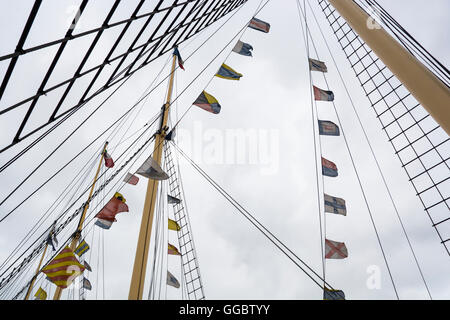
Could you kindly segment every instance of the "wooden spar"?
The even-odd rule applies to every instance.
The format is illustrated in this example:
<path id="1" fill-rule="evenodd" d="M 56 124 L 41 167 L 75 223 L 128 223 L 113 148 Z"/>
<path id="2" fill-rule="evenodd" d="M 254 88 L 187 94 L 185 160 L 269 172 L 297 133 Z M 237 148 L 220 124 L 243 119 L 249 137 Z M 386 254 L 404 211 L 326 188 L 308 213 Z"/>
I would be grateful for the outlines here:
<path id="1" fill-rule="evenodd" d="M 450 135 L 450 92 L 449 88 L 380 26 L 373 26 L 371 17 L 352 0 L 328 0 L 339 13 L 349 24 L 354 30 L 402 83 L 443 129 L 446 133 Z"/>
<path id="2" fill-rule="evenodd" d="M 85 205 L 76 231 L 74 236 L 69 247 L 72 251 L 74 251 L 76 247 L 78 241 L 81 235 L 81 233 L 86 214 L 89 207 L 89 203 L 92 196 L 97 179 L 100 172 L 101 167 L 104 157 L 105 152 L 108 144 L 108 142 L 106 142 L 103 149 L 100 160 L 92 186 L 89 193 L 88 200 Z M 53 300 L 59 300 L 63 289 L 59 287 L 57 287 L 54 295 Z"/>
<path id="3" fill-rule="evenodd" d="M 158 185 L 158 180 L 149 179 L 148 182 L 146 196 L 141 223 L 133 270 L 128 299 L 131 300 L 142 300 L 148 257 L 152 228 Z M 174 53 L 173 58 L 170 79 L 166 102 L 162 109 L 162 116 L 160 129 L 156 135 L 153 154 L 153 158 L 160 166 L 161 162 L 164 141 L 166 134 L 167 127 L 166 127 L 170 105 L 172 93 L 174 76 L 176 59 L 178 59 Z"/>
<path id="4" fill-rule="evenodd" d="M 42 255 L 37 268 L 36 271 L 35 275 L 32 280 L 26 294 L 25 300 L 29 300 L 29 297 L 31 293 L 32 289 L 34 285 L 34 283 L 40 271 L 41 266 L 48 247 L 48 243 L 46 243 L 43 254 Z"/>

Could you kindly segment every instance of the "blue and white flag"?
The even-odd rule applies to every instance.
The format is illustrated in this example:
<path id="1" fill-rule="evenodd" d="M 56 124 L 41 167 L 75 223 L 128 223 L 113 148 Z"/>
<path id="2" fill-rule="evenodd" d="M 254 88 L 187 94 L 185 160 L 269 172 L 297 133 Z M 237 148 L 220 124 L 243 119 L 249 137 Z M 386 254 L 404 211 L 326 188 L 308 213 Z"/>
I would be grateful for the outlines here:
<path id="1" fill-rule="evenodd" d="M 346 216 L 346 207 L 345 200 L 341 198 L 334 197 L 327 194 L 324 194 L 324 198 L 325 212 L 326 212 L 343 215 Z"/>
<path id="2" fill-rule="evenodd" d="M 322 135 L 334 136 L 338 136 L 340 135 L 340 131 L 338 126 L 332 122 L 330 121 L 328 121 L 318 120 L 319 130 L 319 134 Z"/>
<path id="3" fill-rule="evenodd" d="M 113 223 L 113 221 L 111 221 L 103 219 L 98 218 L 94 225 L 96 225 L 106 230 L 110 229 Z"/>
<path id="4" fill-rule="evenodd" d="M 324 62 L 310 58 L 309 59 L 309 67 L 311 71 L 317 71 L 326 73 L 327 72 L 327 68 Z"/>
<path id="5" fill-rule="evenodd" d="M 238 41 L 232 51 L 245 56 L 252 56 L 252 52 L 249 50 L 253 50 L 253 47 L 249 44 L 243 42 L 239 40 Z"/>

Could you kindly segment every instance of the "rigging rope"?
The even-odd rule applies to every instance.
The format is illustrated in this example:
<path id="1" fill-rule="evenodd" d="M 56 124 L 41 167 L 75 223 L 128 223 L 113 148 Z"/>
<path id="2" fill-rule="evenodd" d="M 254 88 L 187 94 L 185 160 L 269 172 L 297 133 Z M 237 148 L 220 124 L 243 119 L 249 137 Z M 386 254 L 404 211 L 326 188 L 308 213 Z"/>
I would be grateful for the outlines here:
<path id="1" fill-rule="evenodd" d="M 352 165 L 356 175 L 363 197 L 375 233 L 385 264 L 387 268 L 391 283 L 393 287 L 396 296 L 398 301 L 399 298 L 397 290 L 387 259 L 378 231 L 373 218 L 372 212 L 368 203 L 368 201 L 358 172 L 350 148 L 344 132 L 344 130 L 334 101 L 332 101 L 333 107 L 335 111 L 339 125 L 341 129 L 345 144 L 351 160 Z M 306 30 L 306 34 L 310 36 L 316 55 L 319 58 L 318 52 L 314 43 L 314 40 L 310 31 L 308 27 Z M 325 74 L 322 75 L 326 84 L 327 90 L 330 90 L 328 82 L 326 78 Z M 305 15 L 306 13 L 306 6 L 305 8 Z M 301 9 L 303 14 L 303 11 L 301 7 L 300 11 Z"/>
<path id="2" fill-rule="evenodd" d="M 335 289 L 327 282 L 305 262 L 300 258 L 260 222 L 217 183 L 199 166 L 188 156 L 172 141 L 172 143 L 177 151 L 192 165 L 197 172 L 198 172 L 227 200 L 254 226 L 299 268 L 316 284 L 323 290 L 323 286 L 292 257 L 294 257 L 318 278 L 326 283 L 330 289 Z"/>
<path id="3" fill-rule="evenodd" d="M 318 27 L 323 40 L 332 59 L 334 65 L 348 97 L 354 113 L 358 121 L 360 127 L 363 132 L 366 141 L 377 167 L 377 169 L 383 181 L 384 186 L 388 193 L 390 200 L 400 224 L 404 235 L 408 243 L 410 249 L 423 282 L 430 299 L 432 299 L 432 297 L 416 255 L 411 243 L 409 237 L 398 210 L 389 187 L 379 164 L 379 162 L 373 149 L 356 107 L 336 61 L 329 46 L 325 36 L 320 26 L 309 1 L 308 0 L 308 5 L 311 11 L 315 21 Z M 343 130 L 342 131 L 345 143 L 351 159 L 353 167 L 358 179 L 363 195 L 364 194 L 357 170 L 352 157 L 350 149 Z M 342 126 L 335 104 L 332 102 L 338 119 L 339 125 Z M 397 292 L 395 285 L 394 285 L 391 273 L 389 272 L 391 276 L 393 286 L 397 296 L 397 300 L 399 298 Z M 369 210 L 371 219 L 374 225 L 372 216 Z M 317 55 L 317 51 L 314 45 L 314 47 Z M 366 200 L 366 206 L 368 207 L 368 204 Z"/>
<path id="4" fill-rule="evenodd" d="M 218 56 L 236 37 L 247 25 L 247 22 L 238 32 L 224 47 L 208 64 L 182 91 L 170 104 L 171 105 L 191 86 L 206 69 Z M 240 8 L 232 14 L 220 27 L 216 30 L 196 49 L 184 60 L 186 61 L 202 47 L 213 35 L 237 13 L 242 7 L 238 7 Z M 149 92 L 146 96 L 148 95 L 166 79 L 172 74 L 169 74 L 160 82 L 156 86 L 153 90 Z M 186 111 L 173 128 L 177 126 L 190 109 L 192 106 Z M 264 4 L 255 14 L 256 14 L 264 8 L 270 0 L 267 0 Z M 108 179 L 106 184 L 113 179 L 112 178 L 124 167 L 120 168 L 112 177 Z M 69 218 L 73 218 L 77 213 L 82 208 L 80 208 Z M 93 197 L 97 195 L 98 189 L 93 195 Z M 102 185 L 101 188 L 105 188 L 105 185 Z M 13 264 L 18 261 L 19 257 Z M 146 143 L 150 142 L 148 139 Z M 6 272 L 9 268 L 8 268 L 2 275 Z M 126 162 L 128 163 L 131 159 Z M 36 243 L 37 239 L 36 241 L 32 244 Z M 2 283 L 0 281 L 0 286 Z"/>
<path id="5" fill-rule="evenodd" d="M 321 139 L 320 135 L 317 135 L 316 126 L 317 121 L 314 116 L 318 119 L 317 106 L 314 102 L 312 92 L 310 89 L 310 97 L 311 111 L 313 135 L 314 153 L 315 166 L 316 180 L 317 198 L 318 212 L 319 221 L 320 241 L 321 250 L 322 272 L 322 276 L 324 280 L 324 286 L 325 288 L 326 272 L 326 263 L 324 245 L 326 233 L 325 229 L 326 223 L 325 218 L 327 214 L 324 214 L 323 228 L 322 225 L 322 216 L 320 190 L 319 181 L 319 172 L 317 150 L 318 148 L 320 156 L 322 156 Z M 306 47 L 306 55 L 308 59 L 310 56 L 309 51 L 309 44 L 308 37 L 303 34 L 304 31 L 306 35 L 306 30 L 304 30 L 302 22 L 301 24 L 302 19 L 300 11 L 300 4 L 298 0 L 296 2 L 297 10 L 299 17 L 300 26 L 302 30 L 302 34 L 305 41 Z M 310 88 L 312 88 L 312 78 L 311 71 L 309 71 L 309 80 Z M 324 190 L 324 183 L 323 176 L 321 173 L 320 175 L 322 178 L 322 190 Z M 305 11 L 304 21 L 307 28 L 307 22 L 306 13 Z M 319 149 L 317 146 L 316 135 L 319 141 L 318 143 Z M 315 110 L 313 109 L 315 104 Z"/>

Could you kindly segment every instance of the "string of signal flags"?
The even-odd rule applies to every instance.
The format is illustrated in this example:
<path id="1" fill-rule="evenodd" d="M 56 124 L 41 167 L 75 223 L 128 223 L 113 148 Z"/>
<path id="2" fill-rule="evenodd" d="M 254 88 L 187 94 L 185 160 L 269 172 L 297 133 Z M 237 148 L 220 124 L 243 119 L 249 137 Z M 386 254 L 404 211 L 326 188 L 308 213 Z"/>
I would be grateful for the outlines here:
<path id="1" fill-rule="evenodd" d="M 41 270 L 50 282 L 63 289 L 69 287 L 76 277 L 83 274 L 85 270 L 92 271 L 92 269 L 86 261 L 81 262 L 77 259 L 76 254 L 80 257 L 87 252 L 90 248 L 86 241 L 82 240 L 74 251 L 67 246 Z M 95 225 L 105 230 L 109 230 L 112 226 L 114 222 L 117 222 L 116 215 L 123 212 L 130 212 L 124 196 L 117 191 L 114 195 L 106 204 L 95 216 L 96 220 Z M 165 180 L 170 179 L 168 175 L 151 156 L 144 161 L 135 173 L 127 173 L 123 181 L 131 185 L 137 185 L 139 181 L 139 175 L 149 179 L 158 180 Z M 214 114 L 220 113 L 221 106 L 215 97 L 203 90 L 193 104 L 205 110 Z M 239 80 L 243 75 L 224 63 L 214 76 L 228 80 Z M 239 40 L 231 50 L 240 55 L 252 57 L 252 53 L 253 47 L 249 44 Z M 247 27 L 264 33 L 268 33 L 270 29 L 270 24 L 254 17 L 250 21 Z M 167 285 L 171 286 L 175 288 L 180 288 L 180 284 L 176 277 L 167 270 Z M 114 160 L 105 148 L 103 155 L 105 168 L 114 168 Z M 47 239 L 47 243 L 55 250 L 58 245 L 57 239 L 51 231 Z M 167 255 L 182 256 L 177 247 L 168 243 Z M 35 300 L 47 300 L 47 294 L 40 286 L 35 294 Z M 181 229 L 177 222 L 169 218 L 168 221 L 168 230 L 180 231 Z M 177 47 L 175 47 L 173 53 L 177 58 L 179 67 L 184 70 L 184 62 Z M 168 204 L 179 204 L 182 200 L 168 194 L 167 197 Z M 83 287 L 88 290 L 92 290 L 92 286 L 88 279 L 83 276 Z M 172 131 L 166 136 L 166 140 L 172 140 Z M 71 270 L 78 270 L 75 274 Z"/>
<path id="2" fill-rule="evenodd" d="M 348 251 L 344 242 L 340 242 L 327 239 L 325 234 L 325 259 L 344 259 L 348 257 Z M 329 195 L 324 192 L 324 203 L 325 213 L 329 213 L 346 216 L 346 204 L 344 199 Z M 319 135 L 328 136 L 340 136 L 340 130 L 338 126 L 331 121 L 325 120 L 318 120 Z M 338 170 L 335 163 L 321 156 L 322 172 L 322 176 L 333 177 L 338 177 Z M 330 102 L 334 101 L 334 93 L 331 91 L 319 88 L 313 85 L 312 89 L 315 101 L 321 101 Z M 345 300 L 345 293 L 341 290 L 333 290 L 324 286 L 323 299 L 326 300 Z M 311 71 L 326 73 L 328 72 L 326 64 L 322 61 L 308 58 L 310 72 Z"/>

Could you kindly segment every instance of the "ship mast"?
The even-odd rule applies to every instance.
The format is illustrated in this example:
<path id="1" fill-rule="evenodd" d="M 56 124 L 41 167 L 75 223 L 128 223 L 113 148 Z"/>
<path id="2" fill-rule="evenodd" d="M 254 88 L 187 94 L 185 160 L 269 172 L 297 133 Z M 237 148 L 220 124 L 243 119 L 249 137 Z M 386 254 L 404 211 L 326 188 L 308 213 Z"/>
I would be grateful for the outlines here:
<path id="1" fill-rule="evenodd" d="M 128 299 L 131 300 L 142 300 L 149 249 L 156 199 L 158 187 L 158 180 L 149 179 L 148 182 L 146 196 L 141 223 L 133 270 Z M 174 73 L 177 56 L 173 53 L 172 65 L 166 102 L 163 106 L 161 112 L 161 124 L 160 128 L 156 134 L 154 149 L 153 154 L 153 158 L 160 166 L 162 156 L 163 146 L 167 130 L 167 123 L 173 87 Z"/>
<path id="2" fill-rule="evenodd" d="M 420 103 L 442 128 L 446 133 L 450 135 L 450 115 L 448 103 L 450 100 L 450 91 L 448 87 L 431 72 L 380 26 L 369 28 L 371 17 L 352 0 L 328 0 L 332 5 L 391 71 Z"/>
<path id="3" fill-rule="evenodd" d="M 108 143 L 107 141 L 104 146 L 102 151 L 100 160 L 92 186 L 89 193 L 88 200 L 85 205 L 78 225 L 77 228 L 70 245 L 69 248 L 73 251 L 75 250 L 77 243 L 81 236 L 81 232 L 83 227 L 83 224 L 85 219 L 86 213 L 89 207 L 89 203 L 92 196 L 97 179 L 101 168 L 102 163 Z M 54 295 L 53 300 L 59 300 L 61 296 L 62 292 L 63 289 L 61 287 L 57 287 Z"/>
<path id="4" fill-rule="evenodd" d="M 39 274 L 42 263 L 48 247 L 48 243 L 46 243 L 43 254 L 42 255 L 37 268 L 34 276 L 30 284 L 26 294 L 25 300 L 29 300 L 29 297 L 31 293 L 33 287 L 38 274 Z"/>

